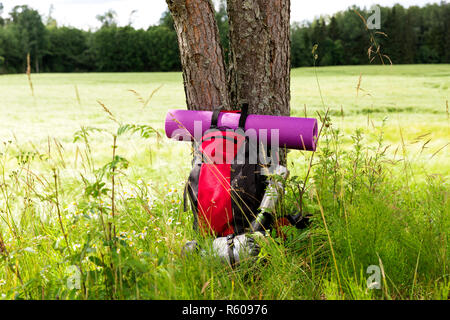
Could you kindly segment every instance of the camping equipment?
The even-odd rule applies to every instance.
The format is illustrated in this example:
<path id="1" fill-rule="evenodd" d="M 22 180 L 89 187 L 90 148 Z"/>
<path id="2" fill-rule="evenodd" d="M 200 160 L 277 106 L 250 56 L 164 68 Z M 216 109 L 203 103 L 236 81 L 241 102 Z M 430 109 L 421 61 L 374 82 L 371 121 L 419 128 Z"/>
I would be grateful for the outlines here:
<path id="1" fill-rule="evenodd" d="M 205 235 L 213 235 L 217 237 L 223 237 L 232 234 L 240 234 L 244 233 L 256 216 L 266 187 L 266 176 L 262 174 L 262 167 L 260 163 L 250 163 L 248 156 L 249 144 L 243 130 L 246 123 L 248 105 L 244 104 L 237 129 L 232 131 L 228 128 L 218 126 L 218 119 L 221 112 L 220 108 L 215 108 L 210 121 L 210 130 L 206 130 L 200 141 L 196 146 L 195 158 L 201 157 L 201 161 L 196 161 L 194 164 L 185 187 L 185 194 L 189 197 L 194 215 L 194 229 L 198 230 Z M 238 154 L 244 154 L 243 163 L 233 163 Z"/>
<path id="2" fill-rule="evenodd" d="M 305 118 L 281 116 L 261 115 L 249 114 L 245 123 L 244 131 L 251 129 L 255 130 L 257 135 L 258 141 L 262 141 L 270 145 L 272 137 L 278 130 L 279 138 L 279 147 L 282 148 L 315 151 L 317 135 L 318 131 L 317 126 L 317 120 L 313 118 Z M 178 110 L 173 109 L 168 111 L 165 122 L 165 131 L 168 138 L 187 141 L 192 140 L 196 137 L 195 126 L 197 122 L 198 125 L 198 136 L 203 135 L 211 126 L 212 111 Z M 217 122 L 217 127 L 227 128 L 235 130 L 239 127 L 240 113 L 228 112 L 223 112 L 218 115 Z"/>
<path id="3" fill-rule="evenodd" d="M 258 131 L 256 148 L 271 146 L 267 150 L 271 157 L 274 152 L 278 157 L 278 149 L 274 151 L 276 147 L 315 151 L 316 146 L 317 132 L 317 119 L 254 115 L 248 115 L 248 105 L 243 105 L 241 112 L 224 112 L 217 108 L 212 111 L 169 110 L 165 122 L 166 135 L 170 138 L 187 141 L 195 141 L 193 166 L 185 187 L 184 199 L 189 198 L 194 215 L 194 229 L 205 235 L 211 235 L 215 237 L 212 248 L 214 253 L 233 266 L 239 263 L 243 256 L 254 257 L 258 255 L 261 249 L 249 233 L 264 236 L 273 224 L 277 225 L 280 220 L 275 217 L 276 205 L 280 194 L 284 193 L 282 182 L 274 177 L 275 175 L 285 179 L 289 176 L 287 168 L 278 164 L 262 165 L 260 158 L 253 164 L 249 159 L 249 138 L 246 132 L 251 129 Z M 299 228 L 305 225 L 302 214 L 282 216 L 283 224 L 293 225 Z M 201 250 L 196 241 L 190 241 L 183 248 L 183 253 Z M 279 135 L 279 144 L 271 145 L 271 139 L 277 131 Z M 243 156 L 242 161 L 236 161 L 239 155 Z"/>

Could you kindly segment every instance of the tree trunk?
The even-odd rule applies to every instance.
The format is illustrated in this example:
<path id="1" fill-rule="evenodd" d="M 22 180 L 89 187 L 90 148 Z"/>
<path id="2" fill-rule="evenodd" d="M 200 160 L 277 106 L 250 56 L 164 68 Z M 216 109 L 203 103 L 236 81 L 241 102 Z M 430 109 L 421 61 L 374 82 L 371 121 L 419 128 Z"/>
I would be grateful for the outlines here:
<path id="1" fill-rule="evenodd" d="M 210 110 L 214 107 L 219 106 L 223 106 L 225 110 L 230 107 L 229 96 L 227 86 L 226 73 L 219 33 L 215 17 L 214 8 L 212 4 L 209 0 L 166 0 L 170 11 L 173 17 L 175 28 L 177 33 L 182 66 L 187 107 L 191 110 Z"/>
<path id="2" fill-rule="evenodd" d="M 173 17 L 178 37 L 188 109 L 210 110 L 215 106 L 221 105 L 225 108 L 236 108 L 247 102 L 250 107 L 249 113 L 280 115 L 290 115 L 290 0 L 227 0 L 227 6 L 230 29 L 230 49 L 229 70 L 226 71 L 213 5 L 210 0 L 166 0 Z"/>
<path id="3" fill-rule="evenodd" d="M 279 115 L 290 115 L 290 0 L 228 0 L 228 11 L 230 30 L 230 54 L 229 82 L 231 101 L 233 105 L 240 105 L 244 102 L 249 103 L 251 113 Z"/>

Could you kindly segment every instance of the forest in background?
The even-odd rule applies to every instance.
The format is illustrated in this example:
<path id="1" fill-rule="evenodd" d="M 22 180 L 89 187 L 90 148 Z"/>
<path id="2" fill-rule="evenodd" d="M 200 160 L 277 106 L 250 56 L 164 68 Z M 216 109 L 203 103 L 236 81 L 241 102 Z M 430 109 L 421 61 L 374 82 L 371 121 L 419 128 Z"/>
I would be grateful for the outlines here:
<path id="1" fill-rule="evenodd" d="M 111 10 L 96 17 L 103 25 L 97 30 L 85 30 L 59 25 L 50 15 L 45 17 L 35 10 L 27 6 L 16 6 L 5 18 L 1 18 L 3 6 L 0 2 L 0 74 L 25 72 L 27 68 L 27 54 L 30 53 L 30 72 L 128 72 L 177 71 L 181 70 L 176 33 L 173 26 L 173 21 L 168 10 L 163 14 L 158 25 L 150 26 L 147 30 L 135 29 L 132 25 L 118 26 L 116 13 Z M 412 64 L 421 63 L 450 63 L 450 53 L 448 49 L 450 45 L 450 5 L 443 0 L 440 4 L 429 4 L 422 7 L 414 6 L 406 8 L 398 4 L 392 7 L 381 7 L 381 30 L 368 30 L 364 22 L 373 12 L 368 9 L 354 6 L 330 16 L 323 16 L 310 22 L 293 22 L 291 26 L 291 67 L 311 66 L 315 62 L 318 66 L 341 65 L 356 65 L 374 63 Z M 225 1 L 221 1 L 216 14 L 219 31 L 226 58 L 228 51 L 228 22 Z M 379 45 L 380 50 L 379 59 L 370 60 L 368 48 L 372 48 L 371 57 L 376 56 L 376 49 Z M 317 59 L 313 59 L 311 52 L 317 43 Z"/>

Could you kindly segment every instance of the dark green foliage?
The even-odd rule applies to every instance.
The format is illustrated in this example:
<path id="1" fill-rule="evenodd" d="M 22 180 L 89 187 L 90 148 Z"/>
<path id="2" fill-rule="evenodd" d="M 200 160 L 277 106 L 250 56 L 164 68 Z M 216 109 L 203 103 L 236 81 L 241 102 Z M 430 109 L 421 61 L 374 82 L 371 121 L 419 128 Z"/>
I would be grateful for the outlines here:
<path id="1" fill-rule="evenodd" d="M 110 9 L 105 13 L 102 15 L 97 15 L 96 18 L 98 21 L 102 23 L 102 28 L 113 27 L 117 26 L 117 13 L 113 10 Z"/>
<path id="2" fill-rule="evenodd" d="M 318 44 L 318 58 L 315 64 L 320 66 L 333 65 L 354 65 L 374 63 L 381 63 L 381 59 L 377 57 L 371 61 L 374 55 L 375 46 L 369 59 L 368 52 L 369 47 L 374 44 L 370 37 L 373 36 L 382 53 L 388 56 L 394 64 L 435 63 L 450 63 L 450 55 L 447 49 L 450 44 L 450 37 L 448 32 L 450 25 L 450 4 L 443 2 L 439 4 L 429 4 L 423 7 L 412 6 L 407 9 L 398 4 L 391 8 L 381 6 L 381 30 L 366 30 L 363 20 L 356 12 L 366 19 L 374 12 L 354 6 L 343 12 L 338 12 L 330 18 L 321 17 L 301 26 L 294 24 L 291 30 L 292 67 L 313 66 L 313 61 L 310 54 L 314 44 Z M 384 63 L 389 63 L 388 59 L 383 57 Z"/>
<path id="3" fill-rule="evenodd" d="M 3 8 L 4 8 L 2 3 L 0 3 L 0 26 L 3 26 L 4 24 L 4 20 L 1 16 L 3 12 Z"/>
<path id="4" fill-rule="evenodd" d="M 69 27 L 57 27 L 55 23 L 45 26 L 38 12 L 26 6 L 17 6 L 10 14 L 11 18 L 6 20 L 0 20 L 0 73 L 20 73 L 26 71 L 26 55 L 30 52 L 31 60 L 31 72 L 43 71 L 48 72 L 82 72 L 97 71 L 110 72 L 157 71 L 176 71 L 181 69 L 176 34 L 170 14 L 165 13 L 159 26 L 152 26 L 145 30 L 141 29 L 137 30 L 130 26 L 118 27 L 115 18 L 114 12 L 108 12 L 97 17 L 102 23 L 102 27 L 95 32 L 81 30 Z"/>
<path id="5" fill-rule="evenodd" d="M 31 65 L 38 71 L 39 67 L 48 47 L 48 40 L 47 31 L 38 11 L 32 9 L 25 5 L 22 6 L 15 6 L 10 13 L 10 19 L 8 19 L 6 25 L 3 19 L 0 25 L 0 58 L 0 72 L 8 71 L 17 72 L 24 72 L 26 69 L 26 55 L 30 52 L 31 60 Z"/>
<path id="6" fill-rule="evenodd" d="M 228 39 L 229 27 L 227 12 L 226 6 L 226 2 L 225 0 L 221 0 L 219 6 L 219 10 L 217 11 L 215 16 L 217 23 L 219 31 L 220 41 L 223 49 L 225 62 L 228 63 L 229 49 L 229 43 Z"/>
<path id="7" fill-rule="evenodd" d="M 95 31 L 85 31 L 67 27 L 58 27 L 55 21 L 49 18 L 44 24 L 38 12 L 27 6 L 16 6 L 6 19 L 0 17 L 0 73 L 20 73 L 26 71 L 26 54 L 31 53 L 31 72 L 87 72 L 91 71 L 114 72 L 159 71 L 181 71 L 177 37 L 170 11 L 164 11 L 158 26 L 152 26 L 145 30 L 137 30 L 130 26 L 117 27 L 116 12 L 110 11 L 96 17 L 102 23 L 102 27 Z M 318 43 L 316 65 L 354 65 L 374 63 L 389 63 L 389 59 L 376 54 L 376 46 L 380 45 L 381 53 L 389 57 L 394 64 L 433 63 L 450 63 L 450 53 L 447 49 L 450 45 L 450 4 L 442 2 L 438 4 L 429 4 L 423 7 L 412 6 L 407 9 L 398 4 L 390 8 L 381 6 L 381 29 L 368 31 L 358 13 L 366 19 L 373 13 L 369 10 L 353 6 L 330 17 L 321 17 L 305 24 L 293 23 L 291 29 L 291 67 L 313 66 L 311 52 L 314 45 Z M 216 19 L 225 60 L 228 61 L 229 47 L 228 35 L 229 27 L 225 1 L 220 1 L 216 15 Z M 372 50 L 370 58 L 367 51 L 372 45 Z M 0 4 L 0 14 L 4 7 Z"/>
<path id="8" fill-rule="evenodd" d="M 65 27 L 48 29 L 49 45 L 48 53 L 44 57 L 44 70 L 54 72 L 68 72 L 90 70 L 94 69 L 90 66 L 93 62 L 93 57 L 89 55 L 88 40 L 89 34 L 84 31 L 72 28 Z"/>

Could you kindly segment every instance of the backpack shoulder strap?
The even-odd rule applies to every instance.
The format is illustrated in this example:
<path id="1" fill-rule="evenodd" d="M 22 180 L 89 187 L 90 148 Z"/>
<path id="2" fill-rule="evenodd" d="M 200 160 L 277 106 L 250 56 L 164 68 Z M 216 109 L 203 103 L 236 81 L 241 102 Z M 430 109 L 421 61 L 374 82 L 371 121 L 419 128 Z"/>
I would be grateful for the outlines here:
<path id="1" fill-rule="evenodd" d="M 183 193 L 183 212 L 187 212 L 188 211 L 187 206 L 187 194 L 188 182 L 186 182 Z"/>

